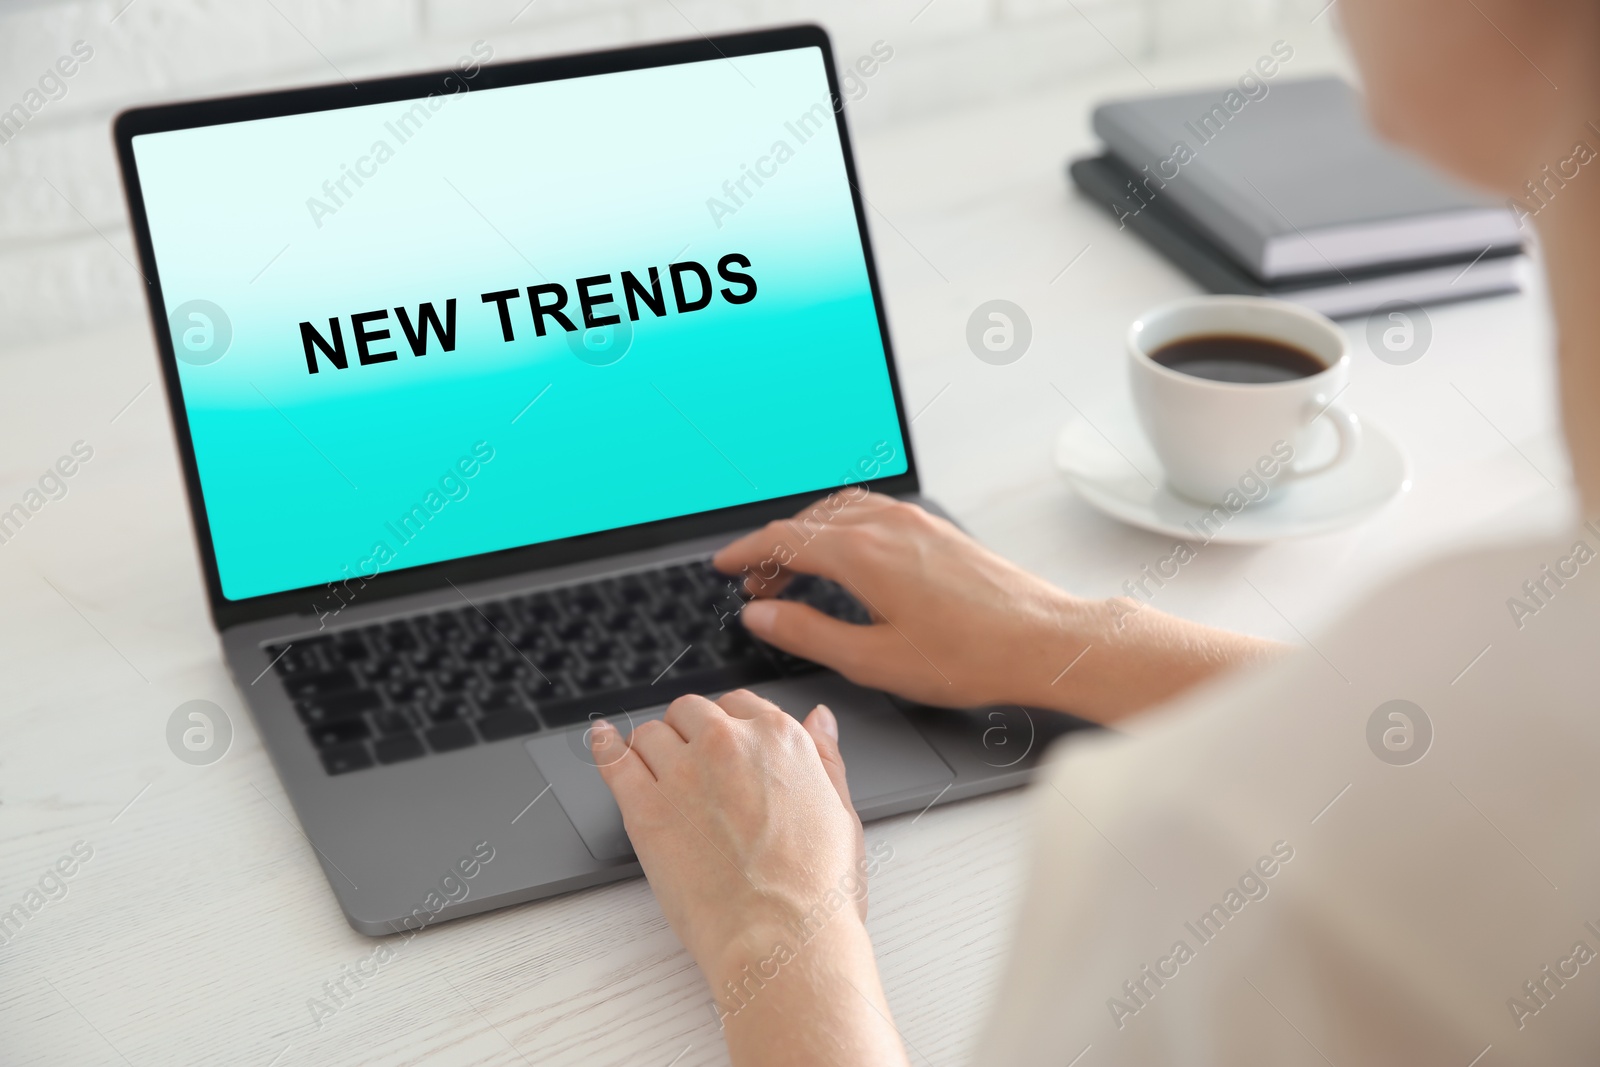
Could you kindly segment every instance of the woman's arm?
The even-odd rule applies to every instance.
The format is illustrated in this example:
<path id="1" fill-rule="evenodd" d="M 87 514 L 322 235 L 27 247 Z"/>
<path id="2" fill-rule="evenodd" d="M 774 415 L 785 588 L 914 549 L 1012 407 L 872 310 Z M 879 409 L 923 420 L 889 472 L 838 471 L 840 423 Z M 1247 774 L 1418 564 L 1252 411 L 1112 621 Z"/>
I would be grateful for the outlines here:
<path id="1" fill-rule="evenodd" d="M 674 701 L 663 720 L 642 724 L 627 740 L 602 719 L 592 732 L 596 763 L 618 801 L 628 833 L 667 919 L 707 977 L 733 1062 L 737 1067 L 893 1067 L 907 1063 L 885 1000 L 865 926 L 866 882 L 875 865 L 864 855 L 861 825 L 851 805 L 832 712 L 820 706 L 802 724 L 765 700 L 738 690 L 715 702 L 694 695 Z"/>
<path id="2" fill-rule="evenodd" d="M 904 1065 L 905 1055 L 885 1001 L 865 927 L 866 881 L 875 865 L 864 855 L 860 822 L 850 803 L 833 714 L 820 706 L 802 724 L 763 699 L 738 690 L 715 702 L 696 696 L 675 700 L 663 720 L 642 724 L 627 740 L 603 720 L 593 730 L 595 760 L 618 802 L 630 838 L 669 922 L 705 974 L 737 1067 Z M 858 682 L 933 704 L 964 707 L 1006 702 L 1066 710 L 1105 722 L 1151 705 L 1233 665 L 1272 654 L 1272 644 L 1175 619 L 1130 600 L 1092 601 L 1073 597 L 990 553 L 949 523 L 886 496 L 848 491 L 826 499 L 791 521 L 773 523 L 723 549 L 714 562 L 727 573 L 742 574 L 754 599 L 741 610 L 746 628 L 779 647 L 832 667 Z M 797 572 L 839 581 L 870 610 L 872 625 L 849 625 L 775 596 Z"/>
<path id="3" fill-rule="evenodd" d="M 741 613 L 748 630 L 779 648 L 832 667 L 854 681 L 933 705 L 960 707 L 1010 703 L 1068 711 L 1105 724 L 1162 701 L 1226 669 L 1273 655 L 1281 647 L 1265 640 L 1219 630 L 1162 613 L 1133 598 L 1091 600 L 1072 596 L 987 550 L 950 523 L 914 505 L 859 489 L 842 491 L 802 511 L 795 519 L 777 521 L 730 544 L 713 561 L 723 572 L 742 576 L 753 600 Z M 855 626 L 832 619 L 803 604 L 772 599 L 796 573 L 820 575 L 840 583 L 869 609 L 875 625 Z"/>

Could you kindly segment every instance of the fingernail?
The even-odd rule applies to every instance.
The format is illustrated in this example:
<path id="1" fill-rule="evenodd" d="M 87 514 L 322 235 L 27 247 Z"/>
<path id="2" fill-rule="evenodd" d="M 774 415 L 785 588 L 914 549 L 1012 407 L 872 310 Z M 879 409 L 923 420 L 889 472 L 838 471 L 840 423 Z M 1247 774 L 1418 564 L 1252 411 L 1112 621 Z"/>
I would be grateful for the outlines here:
<path id="1" fill-rule="evenodd" d="M 591 748 L 598 748 L 609 744 L 616 733 L 616 727 L 607 720 L 598 718 L 590 728 Z"/>
<path id="2" fill-rule="evenodd" d="M 815 709 L 819 716 L 819 721 L 824 731 L 832 740 L 837 741 L 839 736 L 838 725 L 836 718 L 829 707 L 820 703 Z"/>
<path id="3" fill-rule="evenodd" d="M 742 612 L 742 619 L 747 628 L 758 633 L 765 633 L 771 630 L 774 620 L 774 616 L 778 609 L 775 603 L 765 600 L 753 600 L 745 606 Z"/>

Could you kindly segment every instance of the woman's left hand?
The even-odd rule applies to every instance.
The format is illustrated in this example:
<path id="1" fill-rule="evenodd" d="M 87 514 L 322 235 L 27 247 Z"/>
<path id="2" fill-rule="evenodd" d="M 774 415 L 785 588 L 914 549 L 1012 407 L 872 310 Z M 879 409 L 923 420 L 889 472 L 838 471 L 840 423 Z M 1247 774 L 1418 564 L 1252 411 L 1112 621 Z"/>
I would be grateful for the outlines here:
<path id="1" fill-rule="evenodd" d="M 621 809 L 627 831 L 668 921 L 715 986 L 722 976 L 769 954 L 776 938 L 794 939 L 789 929 L 834 892 L 853 890 L 854 901 L 829 920 L 860 926 L 866 911 L 862 826 L 850 802 L 833 713 L 820 705 L 801 723 L 772 704 L 742 689 L 716 700 L 685 695 L 672 703 L 663 719 L 643 724 L 625 741 L 611 724 L 597 723 L 592 737 L 595 760 Z"/>
<path id="2" fill-rule="evenodd" d="M 595 724 L 593 755 L 620 808 L 629 837 L 666 917 L 707 977 L 735 1067 L 884 1067 L 907 1062 L 880 983 L 865 925 L 867 872 L 861 824 L 850 802 L 835 718 L 820 705 L 801 723 L 765 700 L 741 689 L 714 701 L 696 695 L 674 700 L 663 719 L 642 724 L 625 740 L 609 722 Z"/>

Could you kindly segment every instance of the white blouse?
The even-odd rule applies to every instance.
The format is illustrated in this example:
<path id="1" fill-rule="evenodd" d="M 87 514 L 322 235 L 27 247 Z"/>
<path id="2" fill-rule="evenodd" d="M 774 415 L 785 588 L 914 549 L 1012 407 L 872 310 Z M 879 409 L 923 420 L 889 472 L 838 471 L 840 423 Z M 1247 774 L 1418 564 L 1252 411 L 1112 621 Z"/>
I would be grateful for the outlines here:
<path id="1" fill-rule="evenodd" d="M 1586 527 L 1559 542 L 1485 551 L 1433 565 L 1396 581 L 1302 651 L 1273 666 L 1215 683 L 1113 735 L 1078 736 L 1052 753 L 1031 793 L 1034 866 L 1018 917 L 1014 948 L 975 1062 L 1016 1067 L 1299 1064 L 1491 1067 L 1507 1064 L 1600 1065 L 1600 534 Z"/>

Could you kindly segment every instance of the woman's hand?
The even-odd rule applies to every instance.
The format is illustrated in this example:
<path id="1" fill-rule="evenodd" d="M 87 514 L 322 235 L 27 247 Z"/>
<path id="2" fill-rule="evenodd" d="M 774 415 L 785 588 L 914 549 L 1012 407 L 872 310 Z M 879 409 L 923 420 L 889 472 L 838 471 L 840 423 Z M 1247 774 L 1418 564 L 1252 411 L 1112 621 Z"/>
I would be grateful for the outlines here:
<path id="1" fill-rule="evenodd" d="M 698 695 L 674 700 L 663 719 L 642 724 L 625 743 L 615 728 L 598 721 L 593 735 L 595 760 L 619 804 L 630 839 L 671 925 L 709 977 L 754 961 L 725 956 L 770 949 L 768 942 L 813 909 L 817 902 L 848 880 L 856 892 L 840 923 L 858 925 L 865 919 L 865 886 L 856 869 L 863 856 L 862 826 L 850 802 L 832 711 L 819 705 L 802 724 L 767 701 L 739 689 L 714 702 Z"/>
<path id="2" fill-rule="evenodd" d="M 1133 599 L 1089 600 L 1068 594 L 985 549 L 953 525 L 912 504 L 857 489 L 837 493 L 787 520 L 776 521 L 726 546 L 712 561 L 722 572 L 743 575 L 747 591 L 757 597 L 741 611 L 750 632 L 786 651 L 827 665 L 859 683 L 929 704 L 958 707 L 1011 703 L 1065 710 L 1105 723 L 1158 702 L 1228 667 L 1270 654 L 1273 643 L 1216 630 L 1160 613 Z M 875 624 L 861 627 L 835 620 L 801 603 L 773 599 L 795 573 L 818 575 L 838 582 L 870 611 Z"/>
<path id="3" fill-rule="evenodd" d="M 769 702 L 741 689 L 714 702 L 696 695 L 674 700 L 663 719 L 640 725 L 627 740 L 601 719 L 592 732 L 595 761 L 620 806 L 627 832 L 663 911 L 709 981 L 735 1064 L 902 1064 L 903 1053 L 883 998 L 865 926 L 866 876 L 875 865 L 864 858 L 862 827 L 850 801 L 833 713 L 819 705 L 802 724 Z"/>

